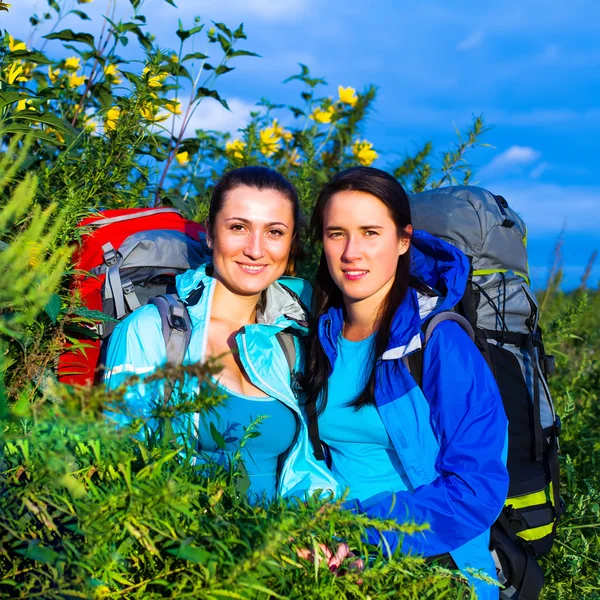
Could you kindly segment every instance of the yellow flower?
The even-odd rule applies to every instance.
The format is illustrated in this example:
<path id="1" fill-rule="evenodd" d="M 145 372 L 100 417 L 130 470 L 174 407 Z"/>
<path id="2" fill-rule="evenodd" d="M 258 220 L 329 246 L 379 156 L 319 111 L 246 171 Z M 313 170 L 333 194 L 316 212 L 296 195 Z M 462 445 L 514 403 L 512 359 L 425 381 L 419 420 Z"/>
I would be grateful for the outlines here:
<path id="1" fill-rule="evenodd" d="M 0 1 L 0 11 L 4 11 L 8 12 L 8 10 L 11 6 L 11 4 L 3 2 Z"/>
<path id="2" fill-rule="evenodd" d="M 147 101 L 140 109 L 141 114 L 146 120 L 154 122 L 160 122 L 165 121 L 168 117 L 168 115 L 162 115 L 158 114 L 158 109 L 151 103 Z"/>
<path id="3" fill-rule="evenodd" d="M 370 166 L 378 156 L 377 152 L 372 149 L 373 145 L 369 142 L 365 140 L 362 141 L 358 140 L 352 146 L 353 155 L 362 166 Z"/>
<path id="4" fill-rule="evenodd" d="M 350 105 L 352 108 L 356 103 L 358 99 L 355 92 L 357 91 L 351 87 L 344 88 L 341 84 L 338 88 L 339 100 L 341 103 Z"/>
<path id="5" fill-rule="evenodd" d="M 22 111 L 27 109 L 29 110 L 36 111 L 35 107 L 31 106 L 31 100 L 29 99 L 22 99 L 17 102 L 16 106 L 16 110 L 18 111 Z"/>
<path id="6" fill-rule="evenodd" d="M 179 115 L 182 114 L 181 103 L 175 99 L 173 99 L 164 105 L 165 109 L 169 112 L 175 115 Z"/>
<path id="7" fill-rule="evenodd" d="M 165 79 L 168 77 L 168 73 L 159 73 L 154 75 L 149 72 L 149 67 L 145 67 L 142 73 L 142 75 L 148 74 L 148 86 L 152 89 L 158 89 L 162 87 L 163 81 Z"/>
<path id="8" fill-rule="evenodd" d="M 58 141 L 61 143 L 64 143 L 65 139 L 62 133 L 58 131 L 51 127 L 47 127 L 46 130 L 47 133 L 53 133 Z"/>
<path id="9" fill-rule="evenodd" d="M 116 65 L 108 64 L 104 69 L 104 73 L 108 80 L 109 79 L 111 83 L 118 85 L 118 84 L 122 83 L 122 79 Z"/>
<path id="10" fill-rule="evenodd" d="M 78 4 L 85 4 L 90 3 L 93 1 L 91 0 L 77 0 Z"/>
<path id="11" fill-rule="evenodd" d="M 15 82 L 27 82 L 28 80 L 26 76 L 24 76 L 24 71 L 23 64 L 19 61 L 15 61 L 10 64 L 9 68 L 5 72 L 6 81 L 12 86 Z"/>
<path id="12" fill-rule="evenodd" d="M 65 60 L 65 69 L 75 71 L 79 69 L 81 65 L 80 60 L 80 58 L 76 57 L 70 57 L 66 59 Z"/>
<path id="13" fill-rule="evenodd" d="M 260 131 L 260 150 L 264 155 L 268 157 L 278 151 L 280 147 L 279 144 L 281 137 L 278 132 L 276 121 L 274 121 L 274 126 L 268 127 Z"/>
<path id="14" fill-rule="evenodd" d="M 26 43 L 15 40 L 10 34 L 9 36 L 9 49 L 12 53 L 13 52 L 21 50 L 27 50 L 27 48 Z"/>
<path id="15" fill-rule="evenodd" d="M 277 135 L 284 139 L 285 143 L 291 141 L 293 137 L 292 133 L 277 123 L 277 119 L 273 119 L 272 127 Z"/>
<path id="16" fill-rule="evenodd" d="M 300 155 L 297 149 L 298 148 L 294 148 L 288 159 L 289 163 L 294 166 L 299 166 L 300 164 Z"/>
<path id="17" fill-rule="evenodd" d="M 61 72 L 60 68 L 58 68 L 54 70 L 49 65 L 48 67 L 48 77 L 51 83 L 55 84 L 59 77 Z"/>
<path id="18" fill-rule="evenodd" d="M 120 116 L 121 112 L 121 108 L 114 106 L 106 113 L 105 120 L 105 130 L 116 130 L 117 122 Z"/>
<path id="19" fill-rule="evenodd" d="M 84 84 L 87 78 L 85 75 L 78 75 L 75 73 L 73 73 L 69 75 L 68 82 L 68 87 L 74 89 Z"/>
<path id="20" fill-rule="evenodd" d="M 225 152 L 234 158 L 240 160 L 244 158 L 243 152 L 246 146 L 245 142 L 241 140 L 235 139 L 226 143 Z"/>
<path id="21" fill-rule="evenodd" d="M 188 164 L 189 160 L 189 153 L 186 151 L 182 151 L 175 155 L 175 159 L 180 166 L 184 166 Z"/>
<path id="22" fill-rule="evenodd" d="M 311 119 L 319 123 L 330 123 L 332 117 L 335 112 L 335 109 L 333 105 L 331 105 L 325 109 L 319 108 L 315 109 L 310 116 Z"/>
<path id="23" fill-rule="evenodd" d="M 174 53 L 170 55 L 170 58 L 171 62 L 176 63 L 180 62 L 179 61 L 179 58 L 177 54 L 175 53 Z"/>

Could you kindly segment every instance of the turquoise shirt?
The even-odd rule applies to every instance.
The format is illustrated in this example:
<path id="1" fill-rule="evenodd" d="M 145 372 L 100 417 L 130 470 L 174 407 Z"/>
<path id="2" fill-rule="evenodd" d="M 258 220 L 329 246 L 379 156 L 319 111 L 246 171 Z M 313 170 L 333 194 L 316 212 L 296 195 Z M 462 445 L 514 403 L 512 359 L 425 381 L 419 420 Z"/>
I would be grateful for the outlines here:
<path id="1" fill-rule="evenodd" d="M 200 451 L 206 456 L 226 467 L 235 452 L 239 450 L 247 427 L 261 417 L 265 419 L 252 430 L 260 435 L 246 438 L 240 453 L 250 481 L 248 495 L 251 501 L 271 500 L 276 496 L 278 463 L 279 457 L 289 450 L 295 439 L 297 423 L 295 414 L 281 402 L 270 397 L 246 396 L 236 393 L 215 381 L 218 394 L 226 396 L 225 400 L 213 411 L 201 415 L 199 426 L 199 438 Z M 211 422 L 227 444 L 224 448 L 220 448 L 211 434 Z"/>
<path id="2" fill-rule="evenodd" d="M 371 352 L 375 336 L 356 342 L 348 341 L 340 334 L 337 343 L 337 355 L 332 373 L 328 381 L 328 398 L 325 410 L 319 418 L 319 428 L 322 439 L 330 448 L 332 460 L 332 472 L 342 488 L 349 488 L 348 500 L 357 499 L 361 501 L 405 490 L 413 491 L 375 405 L 368 405 L 357 411 L 349 405 L 366 386 L 372 363 Z"/>

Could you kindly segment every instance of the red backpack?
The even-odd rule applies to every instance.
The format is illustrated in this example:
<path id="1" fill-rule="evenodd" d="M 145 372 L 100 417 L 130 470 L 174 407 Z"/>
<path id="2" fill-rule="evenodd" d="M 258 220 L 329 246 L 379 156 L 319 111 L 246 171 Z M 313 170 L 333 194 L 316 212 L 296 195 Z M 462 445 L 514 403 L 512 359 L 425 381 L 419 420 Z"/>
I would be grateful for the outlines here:
<path id="1" fill-rule="evenodd" d="M 71 284 L 71 292 L 79 296 L 85 308 L 74 311 L 77 316 L 95 320 L 95 325 L 83 326 L 75 322 L 65 324 L 65 332 L 72 341 L 59 359 L 58 372 L 59 380 L 65 384 L 90 385 L 99 379 L 106 342 L 116 324 L 115 320 L 120 320 L 156 296 L 175 292 L 175 276 L 206 261 L 205 229 L 197 223 L 186 219 L 174 208 L 142 209 L 104 210 L 100 216 L 88 217 L 77 225 L 82 231 L 82 238 L 75 256 L 75 267 L 78 271 Z M 99 313 L 89 311 L 98 311 L 113 319 L 103 319 Z"/>

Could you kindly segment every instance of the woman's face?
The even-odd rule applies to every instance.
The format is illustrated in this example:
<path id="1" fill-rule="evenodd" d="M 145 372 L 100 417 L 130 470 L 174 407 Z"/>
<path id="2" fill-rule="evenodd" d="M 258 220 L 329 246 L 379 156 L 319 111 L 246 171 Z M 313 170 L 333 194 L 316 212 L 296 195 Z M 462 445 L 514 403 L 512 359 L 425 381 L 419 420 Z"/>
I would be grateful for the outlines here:
<path id="1" fill-rule="evenodd" d="M 294 219 L 292 203 L 282 194 L 274 190 L 260 190 L 246 186 L 239 186 L 228 192 L 221 209 L 216 215 L 213 230 L 208 233 L 208 240 L 213 250 L 213 264 L 216 278 L 232 292 L 242 295 L 257 295 L 284 274 L 287 265 L 294 233 Z"/>
<path id="2" fill-rule="evenodd" d="M 409 245 L 409 239 L 399 238 L 396 225 L 392 219 L 388 209 L 377 197 L 367 193 L 356 191 L 345 191 L 337 193 L 330 198 L 324 210 L 323 229 L 323 246 L 330 274 L 342 293 L 346 303 L 373 299 L 375 310 L 385 297 L 393 282 L 397 267 L 399 256 L 407 252 Z M 406 233 L 412 232 L 412 226 L 407 226 Z"/>

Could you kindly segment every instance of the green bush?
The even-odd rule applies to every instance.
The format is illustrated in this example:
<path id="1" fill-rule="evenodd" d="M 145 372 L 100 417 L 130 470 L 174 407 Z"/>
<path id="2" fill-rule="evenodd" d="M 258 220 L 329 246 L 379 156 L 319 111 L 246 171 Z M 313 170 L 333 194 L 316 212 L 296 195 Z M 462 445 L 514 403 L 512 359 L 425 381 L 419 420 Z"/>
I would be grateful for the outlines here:
<path id="1" fill-rule="evenodd" d="M 106 422 L 105 409 L 123 410 L 118 394 L 109 398 L 100 390 L 73 390 L 57 383 L 54 366 L 72 328 L 91 318 L 68 293 L 73 241 L 77 239 L 76 223 L 98 209 L 173 205 L 192 218 L 203 219 L 213 184 L 227 168 L 250 164 L 270 165 L 288 176 L 299 188 L 304 212 L 309 214 L 320 186 L 337 170 L 355 164 L 372 164 L 378 153 L 360 134 L 377 92 L 372 85 L 361 92 L 340 86 L 336 98 L 319 94 L 325 83 L 304 67 L 287 81 L 299 81 L 303 87 L 298 105 L 280 106 L 263 99 L 236 139 L 217 131 L 188 131 L 189 118 L 207 102 L 227 103 L 215 87 L 223 75 L 246 60 L 259 60 L 246 46 L 243 28 L 196 20 L 188 29 L 181 23 L 177 33 L 182 45 L 174 50 L 160 49 L 145 28 L 142 0 L 133 0 L 130 21 L 107 21 L 100 36 L 59 28 L 70 2 L 50 0 L 47 14 L 30 18 L 35 30 L 43 21 L 55 21 L 52 31 L 37 51 L 6 34 L 0 56 L 0 542 L 0 596 L 10 598 L 166 597 L 223 598 L 468 598 L 470 593 L 462 577 L 418 558 L 370 556 L 368 569 L 357 573 L 350 560 L 335 574 L 321 561 L 313 564 L 297 557 L 297 548 L 315 548 L 335 535 L 344 538 L 365 559 L 369 551 L 360 540 L 365 527 L 396 528 L 409 536 L 418 526 L 368 521 L 317 499 L 306 503 L 251 506 L 244 499 L 242 468 L 201 470 L 186 459 L 186 448 L 175 447 L 158 435 L 141 442 L 142 420 L 118 431 Z M 553 287 L 545 300 L 546 342 L 558 357 L 559 373 L 551 384 L 564 425 L 562 443 L 567 509 L 554 550 L 542 563 L 548 578 L 544 598 L 600 598 L 597 537 L 599 504 L 595 452 L 599 437 L 598 402 L 599 294 L 562 294 Z M 408 188 L 416 191 L 472 178 L 464 157 L 486 131 L 482 118 L 475 118 L 468 131 L 438 164 L 431 162 L 432 144 L 388 168 Z M 209 411 L 215 400 L 199 397 L 176 407 L 159 407 L 161 419 L 176 418 L 179 411 Z M 139 43 L 147 55 L 144 65 L 128 61 L 119 54 L 128 43 Z M 299 273 L 309 277 L 314 273 L 317 250 L 309 246 Z M 56 61 L 45 45 L 64 44 L 74 56 Z M 191 52 L 190 39 L 205 36 L 207 53 Z M 85 1 L 75 12 L 85 25 Z M 208 365 L 194 374 L 202 378 Z"/>

